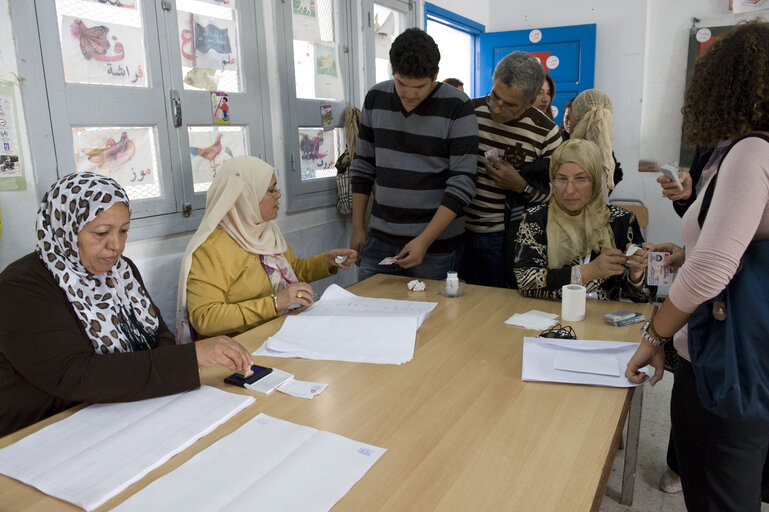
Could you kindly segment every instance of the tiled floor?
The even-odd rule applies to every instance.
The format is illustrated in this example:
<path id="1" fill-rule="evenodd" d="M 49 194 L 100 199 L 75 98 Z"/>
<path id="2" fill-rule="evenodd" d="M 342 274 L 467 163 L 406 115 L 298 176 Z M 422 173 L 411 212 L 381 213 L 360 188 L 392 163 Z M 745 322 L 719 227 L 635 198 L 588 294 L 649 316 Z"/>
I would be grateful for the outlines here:
<path id="1" fill-rule="evenodd" d="M 686 511 L 682 494 L 666 494 L 658 489 L 659 479 L 666 469 L 665 459 L 670 425 L 669 414 L 669 400 L 673 382 L 672 375 L 666 372 L 663 380 L 652 388 L 648 384 L 644 390 L 644 398 L 640 436 L 638 461 L 633 503 L 631 507 L 619 505 L 624 451 L 618 451 L 609 481 L 606 494 L 603 498 L 600 511 L 605 512 L 672 512 Z M 761 512 L 769 512 L 769 504 L 763 504 Z"/>

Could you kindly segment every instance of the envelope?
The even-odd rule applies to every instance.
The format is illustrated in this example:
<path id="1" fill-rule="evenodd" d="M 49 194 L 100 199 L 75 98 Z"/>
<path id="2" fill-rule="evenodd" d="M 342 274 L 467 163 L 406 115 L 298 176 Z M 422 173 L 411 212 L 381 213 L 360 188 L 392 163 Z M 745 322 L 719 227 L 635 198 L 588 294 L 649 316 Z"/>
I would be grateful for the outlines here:
<path id="1" fill-rule="evenodd" d="M 546 338 L 525 337 L 523 347 L 522 374 L 521 378 L 525 381 L 540 381 L 581 384 L 614 387 L 632 387 L 637 385 L 627 380 L 624 374 L 627 364 L 640 343 L 594 340 L 574 340 Z M 648 366 L 641 370 L 651 377 L 654 372 L 652 368 Z"/>

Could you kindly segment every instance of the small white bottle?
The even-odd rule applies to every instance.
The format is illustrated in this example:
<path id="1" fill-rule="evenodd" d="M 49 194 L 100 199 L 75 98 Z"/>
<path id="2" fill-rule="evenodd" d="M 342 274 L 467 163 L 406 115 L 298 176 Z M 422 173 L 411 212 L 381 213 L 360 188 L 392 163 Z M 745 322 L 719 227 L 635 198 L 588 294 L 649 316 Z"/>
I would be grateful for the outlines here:
<path id="1" fill-rule="evenodd" d="M 446 291 L 446 295 L 450 297 L 456 297 L 459 293 L 459 281 L 457 272 L 451 271 L 447 273 L 445 289 Z"/>

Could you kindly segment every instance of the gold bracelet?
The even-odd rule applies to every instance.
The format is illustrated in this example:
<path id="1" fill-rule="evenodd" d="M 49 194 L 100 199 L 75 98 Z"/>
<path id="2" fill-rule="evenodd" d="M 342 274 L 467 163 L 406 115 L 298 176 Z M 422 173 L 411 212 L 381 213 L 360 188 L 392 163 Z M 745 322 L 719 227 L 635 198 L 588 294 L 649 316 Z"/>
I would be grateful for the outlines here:
<path id="1" fill-rule="evenodd" d="M 275 294 L 272 295 L 272 300 L 275 312 L 277 316 L 282 316 L 283 312 L 279 311 L 277 303 L 277 298 Z"/>

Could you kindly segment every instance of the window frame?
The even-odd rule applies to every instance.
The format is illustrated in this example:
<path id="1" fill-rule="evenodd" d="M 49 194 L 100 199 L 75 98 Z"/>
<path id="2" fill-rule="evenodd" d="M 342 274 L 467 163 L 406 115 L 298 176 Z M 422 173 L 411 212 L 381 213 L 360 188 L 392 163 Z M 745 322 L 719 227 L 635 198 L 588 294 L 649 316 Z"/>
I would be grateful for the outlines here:
<path id="1" fill-rule="evenodd" d="M 181 233 L 196 230 L 205 211 L 205 193 L 193 193 L 191 166 L 189 162 L 188 125 L 185 121 L 180 128 L 173 128 L 170 112 L 170 89 L 177 89 L 182 96 L 198 93 L 207 96 L 209 92 L 184 90 L 180 73 L 181 63 L 176 62 L 179 51 L 178 36 L 172 29 L 176 22 L 176 8 L 170 1 L 145 0 L 142 6 L 147 62 L 152 68 L 152 82 L 159 81 L 166 112 L 139 124 L 158 126 L 158 150 L 161 154 L 168 151 L 169 155 L 159 156 L 159 161 L 166 159 L 170 162 L 164 171 L 169 177 L 164 181 L 169 207 L 166 212 L 131 219 L 131 239 L 137 240 Z M 23 79 L 21 92 L 32 157 L 37 197 L 40 201 L 53 182 L 75 169 L 62 168 L 72 157 L 71 145 L 55 142 L 71 140 L 71 135 L 62 132 L 73 124 L 62 123 L 61 104 L 68 111 L 65 92 L 59 89 L 53 90 L 47 80 L 43 44 L 51 34 L 42 34 L 36 10 L 46 17 L 56 12 L 55 0 L 36 0 L 32 7 L 25 2 L 8 2 L 14 31 L 19 72 Z M 245 125 L 248 131 L 248 152 L 272 162 L 272 132 L 270 116 L 268 76 L 256 69 L 262 62 L 267 67 L 267 46 L 263 13 L 258 3 L 250 3 L 249 8 L 238 15 L 241 60 L 248 53 L 256 56 L 257 64 L 243 70 L 243 91 L 230 94 L 256 96 L 260 114 Z M 168 140 L 164 140 L 160 126 L 167 123 Z M 163 55 L 162 63 L 149 61 L 158 53 Z M 194 109 L 196 101 L 182 107 Z M 246 50 L 246 45 L 253 45 L 252 49 Z M 145 13 L 151 9 L 155 14 Z M 54 37 L 58 40 L 58 30 Z"/>
<path id="2" fill-rule="evenodd" d="M 468 18 L 464 17 L 446 9 L 438 6 L 429 2 L 424 2 L 424 16 L 423 29 L 427 32 L 427 24 L 428 20 L 441 24 L 456 30 L 464 32 L 471 36 L 473 45 L 473 49 L 471 59 L 472 77 L 474 81 L 473 88 L 478 90 L 478 78 L 480 71 L 479 52 L 480 50 L 479 35 L 485 32 L 485 26 Z M 483 92 L 475 90 L 474 96 L 479 97 Z"/>
<path id="3" fill-rule="evenodd" d="M 320 126 L 320 105 L 331 104 L 335 128 L 344 128 L 344 111 L 347 106 L 359 104 L 360 75 L 356 66 L 359 53 L 357 35 L 359 31 L 360 4 L 353 0 L 332 0 L 339 8 L 340 17 L 334 21 L 339 25 L 337 46 L 340 72 L 343 82 L 345 100 L 308 99 L 296 97 L 296 85 L 294 67 L 293 32 L 291 2 L 274 0 L 276 33 L 282 35 L 282 48 L 278 45 L 278 68 L 281 86 L 284 92 L 281 96 L 285 155 L 283 165 L 285 169 L 286 211 L 290 213 L 335 205 L 337 201 L 336 177 L 302 180 L 298 130 L 305 126 Z"/>

